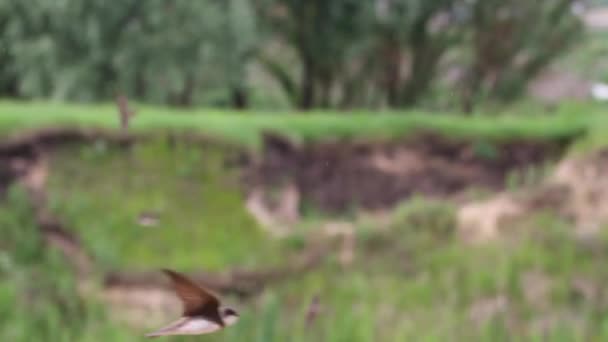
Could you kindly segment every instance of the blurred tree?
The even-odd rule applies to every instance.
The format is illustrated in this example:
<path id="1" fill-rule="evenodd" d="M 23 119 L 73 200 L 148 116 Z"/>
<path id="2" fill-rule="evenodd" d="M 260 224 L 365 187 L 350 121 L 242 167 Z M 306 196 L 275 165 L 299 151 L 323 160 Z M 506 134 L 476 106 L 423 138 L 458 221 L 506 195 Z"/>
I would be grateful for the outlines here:
<path id="1" fill-rule="evenodd" d="M 244 108 L 248 106 L 247 70 L 248 63 L 255 54 L 258 41 L 256 29 L 256 23 L 254 10 L 250 0 L 225 0 L 219 2 L 222 7 L 223 19 L 223 24 L 217 35 L 216 43 L 218 47 L 215 60 L 224 68 L 224 80 L 229 90 L 231 103 L 234 108 Z"/>
<path id="2" fill-rule="evenodd" d="M 11 16 L 10 9 L 10 5 L 9 1 L 0 1 L 0 32 L 3 32 L 0 36 L 0 94 L 11 97 L 19 97 L 18 80 L 18 75 L 14 67 L 15 62 L 14 59 L 13 46 L 9 44 L 7 39 L 10 16 Z"/>
<path id="3" fill-rule="evenodd" d="M 244 67 L 255 38 L 255 32 L 251 19 L 253 13 L 247 13 L 248 0 L 215 1 L 211 0 L 192 1 L 180 0 L 129 0 L 113 3 L 102 0 L 66 0 L 58 1 L 30 0 L 1 0 L 0 27 L 2 31 L 0 57 L 4 58 L 0 72 L 0 89 L 7 95 L 14 93 L 29 97 L 47 97 L 72 100 L 92 100 L 112 98 L 117 90 L 137 99 L 174 105 L 191 105 L 207 86 L 228 86 L 235 94 L 231 102 L 241 107 L 246 104 Z"/>
<path id="4" fill-rule="evenodd" d="M 364 31 L 365 21 L 370 12 L 372 1 L 340 0 L 329 1 L 323 0 L 300 1 L 296 0 L 263 0 L 258 3 L 258 12 L 272 32 L 277 35 L 282 42 L 293 48 L 299 58 L 300 68 L 299 82 L 294 80 L 295 76 L 278 59 L 265 56 L 260 57 L 268 72 L 276 78 L 294 104 L 303 109 L 309 109 L 313 107 L 329 107 L 335 105 L 332 93 L 344 75 L 345 68 L 360 42 L 365 39 Z"/>
<path id="5" fill-rule="evenodd" d="M 455 15 L 455 5 L 462 4 L 460 0 L 438 0 L 434 1 L 420 0 L 379 0 L 377 33 L 378 53 L 381 61 L 382 83 L 388 104 L 392 107 L 414 106 L 422 96 L 426 94 L 436 74 L 437 68 L 444 54 L 457 43 L 462 41 L 463 27 Z"/>
<path id="6" fill-rule="evenodd" d="M 471 51 L 472 60 L 467 79 L 467 86 L 458 85 L 467 108 L 484 93 L 492 100 L 511 101 L 521 95 L 527 83 L 569 46 L 578 36 L 581 27 L 579 18 L 571 11 L 572 0 L 529 1 L 525 0 L 402 0 L 330 1 L 260 0 L 262 17 L 272 32 L 297 53 L 300 69 L 299 81 L 295 81 L 292 64 L 283 63 L 280 55 L 261 57 L 261 61 L 280 84 L 290 99 L 301 108 L 336 106 L 372 106 L 384 103 L 391 107 L 406 107 L 418 104 L 432 87 L 443 58 L 450 51 L 462 52 Z"/>
<path id="7" fill-rule="evenodd" d="M 517 0 L 477 0 L 472 3 L 470 26 L 472 37 L 471 45 L 472 57 L 464 98 L 464 107 L 466 111 L 471 110 L 473 104 L 480 96 L 503 102 L 513 101 L 523 92 L 528 82 L 579 38 L 582 31 L 582 24 L 579 17 L 571 11 L 573 0 L 549 0 L 539 1 Z"/>
<path id="8" fill-rule="evenodd" d="M 580 19 L 570 9 L 574 0 L 289 0 L 126 0 L 118 2 L 99 0 L 0 0 L 0 95 L 14 97 L 45 97 L 63 100 L 91 101 L 111 99 L 117 92 L 137 100 L 181 106 L 200 104 L 243 108 L 249 105 L 249 67 L 256 61 L 278 83 L 293 105 L 302 109 L 340 107 L 405 107 L 419 105 L 434 90 L 445 55 L 466 55 L 458 64 L 467 71 L 465 82 L 457 84 L 466 110 L 477 101 L 486 99 L 508 102 L 519 97 L 529 81 L 573 43 L 581 31 Z"/>
<path id="9" fill-rule="evenodd" d="M 398 107 L 414 105 L 420 96 L 424 95 L 434 78 L 436 68 L 442 56 L 463 35 L 460 26 L 452 18 L 452 6 L 457 0 L 428 1 L 424 0 L 376 0 L 354 1 L 350 0 L 328 1 L 266 0 L 260 11 L 266 23 L 285 43 L 296 51 L 299 58 L 301 73 L 299 82 L 294 81 L 294 75 L 276 58 L 262 57 L 262 62 L 281 85 L 290 98 L 301 108 L 340 106 L 344 107 L 367 106 L 379 103 L 384 96 L 389 106 Z"/>

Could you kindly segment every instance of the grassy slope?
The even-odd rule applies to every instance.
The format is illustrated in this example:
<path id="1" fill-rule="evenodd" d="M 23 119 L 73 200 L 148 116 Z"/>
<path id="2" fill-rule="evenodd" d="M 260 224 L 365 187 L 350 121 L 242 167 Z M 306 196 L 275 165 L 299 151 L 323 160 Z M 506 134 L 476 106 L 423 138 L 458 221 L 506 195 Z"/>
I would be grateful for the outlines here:
<path id="1" fill-rule="evenodd" d="M 244 265 L 272 262 L 273 249 L 267 248 L 267 240 L 253 220 L 245 211 L 236 173 L 226 172 L 222 166 L 222 151 L 211 148 L 201 149 L 178 145 L 173 149 L 162 140 L 136 146 L 130 156 L 101 146 L 64 149 L 55 156 L 53 163 L 53 176 L 50 183 L 51 199 L 59 216 L 68 219 L 70 224 L 94 251 L 96 258 L 109 267 L 147 269 L 152 265 L 182 269 L 200 269 L 201 265 L 208 269 L 221 269 L 231 264 Z M 137 216 L 143 211 L 156 211 L 162 219 L 157 227 L 143 227 L 136 223 Z M 249 253 L 251 246 L 258 251 L 254 254 Z"/>
<path id="2" fill-rule="evenodd" d="M 482 248 L 464 246 L 450 235 L 449 213 L 437 212 L 429 203 L 406 203 L 395 215 L 402 217 L 387 232 L 379 233 L 369 227 L 359 227 L 358 258 L 353 269 L 342 271 L 332 258 L 320 269 L 299 280 L 274 288 L 255 304 L 245 306 L 241 322 L 224 333 L 199 339 L 207 341 L 455 341 L 511 341 L 516 334 L 519 340 L 542 341 L 600 341 L 608 339 L 608 323 L 603 295 L 584 295 L 572 285 L 578 281 L 603 289 L 608 275 L 605 264 L 608 239 L 604 238 L 582 246 L 570 237 L 568 224 L 554 219 L 550 213 L 542 213 L 520 227 L 526 234 Z M 155 268 L 168 264 L 183 270 L 205 265 L 213 269 L 235 264 L 259 265 L 276 262 L 287 248 L 280 242 L 266 240 L 243 211 L 240 195 L 229 187 L 231 176 L 219 176 L 216 169 L 203 166 L 214 158 L 202 160 L 187 147 L 170 156 L 161 144 L 140 146 L 131 160 L 101 147 L 62 151 L 57 160 L 51 184 L 53 205 L 105 267 Z M 297 116 L 286 113 L 232 113 L 212 110 L 183 111 L 137 106 L 139 115 L 132 124 L 136 130 L 192 129 L 255 147 L 261 129 L 275 129 L 298 138 L 325 138 L 339 136 L 393 137 L 423 128 L 435 129 L 447 135 L 510 139 L 519 137 L 558 138 L 586 130 L 588 136 L 577 143 L 577 147 L 585 149 L 608 145 L 607 124 L 600 106 L 567 106 L 554 115 L 532 115 L 543 111 L 535 107 L 511 110 L 509 114 L 466 118 L 417 112 L 345 115 L 338 113 L 319 113 Z M 142 332 L 124 327 L 108 318 L 93 301 L 83 309 L 75 304 L 71 274 L 60 256 L 42 247 L 22 197 L 16 191 L 0 209 L 0 341 L 140 341 Z M 90 106 L 0 101 L 0 136 L 33 127 L 65 125 L 114 128 L 117 124 L 114 105 Z M 507 296 L 509 309 L 477 328 L 470 320 L 472 306 L 499 296 Z M 311 329 L 303 328 L 303 312 L 311 295 L 320 292 L 324 307 L 323 319 Z M 542 273 L 551 281 L 542 301 L 526 298 L 527 274 Z M 134 218 L 141 209 L 163 209 L 163 224 L 155 229 L 135 226 Z M 576 67 L 589 65 L 589 51 L 580 49 L 567 61 Z M 132 168 L 144 174 L 136 180 L 127 175 Z M 604 40 L 596 49 L 601 54 L 605 45 Z M 407 217 L 415 215 L 414 225 Z M 186 342 L 192 338 L 174 338 Z"/>
<path id="3" fill-rule="evenodd" d="M 420 341 L 468 340 L 507 341 L 509 332 L 527 340 L 584 341 L 608 338 L 607 322 L 602 301 L 578 293 L 573 285 L 577 279 L 600 287 L 608 277 L 605 262 L 608 239 L 596 240 L 593 250 L 579 244 L 568 235 L 569 224 L 556 220 L 549 214 L 542 214 L 523 225 L 527 235 L 481 248 L 465 246 L 452 236 L 451 208 L 413 201 L 397 211 L 397 221 L 385 232 L 378 232 L 372 227 L 359 227 L 358 257 L 355 266 L 343 271 L 331 257 L 322 268 L 297 280 L 274 288 L 253 304 L 243 306 L 243 320 L 236 326 L 217 336 L 204 337 L 209 341 Z M 152 269 L 168 265 L 185 270 L 203 266 L 216 269 L 231 265 L 264 265 L 280 262 L 289 246 L 284 242 L 268 240 L 243 210 L 241 195 L 233 185 L 235 176 L 221 172 L 219 151 L 179 146 L 174 152 L 158 141 L 138 146 L 130 157 L 99 145 L 61 151 L 55 161 L 50 187 L 54 209 L 83 239 L 87 247 L 107 269 L 121 267 Z M 336 135 L 391 136 L 420 126 L 438 128 L 448 134 L 495 138 L 518 136 L 556 138 L 582 130 L 599 133 L 602 120 L 598 114 L 582 114 L 564 110 L 555 117 L 537 116 L 532 119 L 518 116 L 461 118 L 441 115 L 430 120 L 421 113 L 345 116 L 321 113 L 303 116 L 273 114 L 181 113 L 145 108 L 135 124 L 136 129 L 193 128 L 254 145 L 260 129 L 272 127 L 300 137 L 321 138 Z M 21 309 L 0 314 L 0 340 L 23 341 L 46 339 L 56 341 L 132 341 L 142 333 L 111 321 L 93 302 L 86 315 L 78 314 L 78 308 L 53 310 L 53 298 L 69 296 L 71 283 L 69 271 L 57 256 L 40 254 L 33 235 L 28 235 L 28 214 L 17 197 L 0 208 L 0 223 L 11 239 L 0 241 L 0 278 L 17 274 L 0 283 L 0 309 L 29 307 L 27 279 L 42 277 L 52 284 L 64 284 L 59 290 L 45 283 L 29 283 L 34 292 L 39 291 L 45 300 L 30 317 Z M 4 102 L 0 107 L 0 126 L 7 131 L 36 126 L 65 123 L 107 127 L 116 126 L 113 108 L 35 104 L 24 106 Z M 478 327 L 471 322 L 471 307 L 500 296 L 508 298 L 508 310 Z M 542 273 L 551 281 L 543 304 L 526 297 L 526 275 L 530 273 Z M 323 320 L 310 330 L 303 327 L 303 312 L 311 295 L 321 293 L 324 307 Z M 133 223 L 137 212 L 148 209 L 161 209 L 164 222 L 157 228 L 142 228 Z M 72 314 L 69 327 L 60 323 Z"/>
<path id="4" fill-rule="evenodd" d="M 405 204 L 396 211 L 394 224 L 379 232 L 375 226 L 358 226 L 357 259 L 352 267 L 343 270 L 332 257 L 321 268 L 298 279 L 272 288 L 256 301 L 242 305 L 242 322 L 220 334 L 204 337 L 206 341 L 434 341 L 510 341 L 517 335 L 521 340 L 580 341 L 605 340 L 608 336 L 605 303 L 596 296 L 576 289 L 575 282 L 581 280 L 591 286 L 601 286 L 608 277 L 605 262 L 608 238 L 596 239 L 592 246 L 580 244 L 571 237 L 568 224 L 543 213 L 512 228 L 518 232 L 510 239 L 483 247 L 466 246 L 453 236 L 453 210 L 447 205 L 416 200 Z M 284 242 L 258 239 L 255 226 L 239 225 L 229 239 L 240 249 L 229 251 L 222 228 L 229 228 L 235 219 L 223 211 L 214 215 L 214 229 L 206 229 L 203 224 L 190 222 L 213 214 L 202 206 L 200 215 L 183 207 L 187 201 L 177 200 L 166 203 L 165 210 L 183 215 L 174 226 L 164 225 L 152 231 L 131 225 L 134 206 L 156 202 L 150 192 L 121 189 L 124 173 L 117 171 L 105 176 L 92 186 L 88 177 L 74 178 L 73 173 L 54 176 L 52 195 L 59 211 L 83 237 L 88 248 L 109 267 L 134 266 L 151 269 L 168 264 L 181 269 L 212 265 L 246 264 L 265 265 L 276 260 L 285 249 Z M 142 330 L 124 327 L 103 314 L 95 302 L 88 301 L 82 309 L 69 294 L 74 290 L 69 270 L 58 255 L 41 247 L 20 196 L 12 195 L 7 205 L 0 207 L 0 223 L 7 234 L 1 244 L 0 278 L 10 279 L 0 282 L 0 309 L 19 308 L 0 315 L 0 339 L 14 341 L 47 340 L 58 341 L 132 341 L 140 338 Z M 303 327 L 304 312 L 309 299 L 316 293 L 321 295 L 323 307 L 322 319 L 312 328 Z M 508 304 L 477 324 L 473 307 L 492 307 L 493 299 L 506 297 Z M 93 168 L 104 158 L 117 158 L 111 155 L 83 161 L 78 171 L 100 176 Z M 540 273 L 550 284 L 536 291 L 526 278 Z M 156 191 L 180 191 L 180 182 L 169 182 Z M 144 176 L 140 189 L 158 185 L 157 181 Z M 141 250 L 156 251 L 159 242 L 167 248 L 158 255 Z M 239 203 L 234 198 L 221 206 L 236 208 Z M 62 187 L 72 180 L 71 189 L 65 192 Z M 67 308 L 57 306 L 56 300 L 69 304 Z M 32 301 L 29 293 L 37 294 L 38 300 Z M 195 231 L 205 229 L 205 235 Z"/>

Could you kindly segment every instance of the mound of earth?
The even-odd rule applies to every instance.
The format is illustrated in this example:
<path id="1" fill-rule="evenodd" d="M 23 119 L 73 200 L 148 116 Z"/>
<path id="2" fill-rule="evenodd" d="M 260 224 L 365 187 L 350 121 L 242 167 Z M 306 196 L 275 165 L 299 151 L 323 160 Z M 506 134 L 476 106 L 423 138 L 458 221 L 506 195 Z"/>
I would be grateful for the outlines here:
<path id="1" fill-rule="evenodd" d="M 477 187 L 498 190 L 504 188 L 507 175 L 512 172 L 559 159 L 569 141 L 544 141 L 524 140 L 492 143 L 460 139 L 451 139 L 431 134 L 418 135 L 405 140 L 388 142 L 342 141 L 297 145 L 282 136 L 267 133 L 264 137 L 264 148 L 260 158 L 252 162 L 246 171 L 246 179 L 249 189 L 279 189 L 285 186 L 295 186 L 299 193 L 301 203 L 309 204 L 322 211 L 333 213 L 339 213 L 356 208 L 372 210 L 389 208 L 416 194 L 428 196 L 444 197 L 458 194 L 471 187 Z"/>
<path id="2" fill-rule="evenodd" d="M 476 242 L 480 242 L 490 240 L 500 236 L 501 231 L 507 226 L 506 222 L 525 218 L 536 213 L 540 210 L 550 210 L 565 220 L 574 223 L 575 229 L 574 234 L 585 241 L 593 240 L 600 231 L 600 226 L 608 221 L 608 181 L 604 176 L 608 171 L 608 149 L 587 155 L 565 158 L 558 164 L 553 173 L 542 184 L 535 188 L 511 192 L 503 192 L 489 199 L 465 204 L 459 209 L 458 216 L 459 231 L 464 238 Z"/>

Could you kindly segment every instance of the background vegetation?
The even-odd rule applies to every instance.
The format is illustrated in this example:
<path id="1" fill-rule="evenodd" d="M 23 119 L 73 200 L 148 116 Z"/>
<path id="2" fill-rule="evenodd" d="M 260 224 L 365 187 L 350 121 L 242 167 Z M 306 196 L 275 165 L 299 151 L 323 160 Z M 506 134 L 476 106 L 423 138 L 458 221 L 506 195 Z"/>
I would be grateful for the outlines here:
<path id="1" fill-rule="evenodd" d="M 524 340 L 587 341 L 608 338 L 607 323 L 602 298 L 584 286 L 601 286 L 606 280 L 605 253 L 608 242 L 604 235 L 591 246 L 572 237 L 569 223 L 559 220 L 550 212 L 541 212 L 514 228 L 509 238 L 479 247 L 466 246 L 454 234 L 454 208 L 451 204 L 415 198 L 396 208 L 389 226 L 379 229 L 377 222 L 362 223 L 356 229 L 358 242 L 356 267 L 343 268 L 333 256 L 312 272 L 270 288 L 254 301 L 239 304 L 236 298 L 225 298 L 242 309 L 242 322 L 222 333 L 202 338 L 211 341 L 339 341 L 466 340 L 509 341 L 515 336 Z M 179 270 L 216 269 L 232 266 L 264 266 L 277 264 L 300 247 L 295 238 L 270 241 L 244 212 L 237 190 L 224 185 L 233 178 L 214 168 L 213 157 L 200 159 L 198 150 L 183 146 L 177 154 L 170 152 L 161 141 L 139 146 L 134 159 L 95 146 L 65 150 L 57 160 L 49 190 L 55 210 L 81 237 L 87 250 L 92 253 L 105 269 L 148 269 L 167 264 Z M 143 339 L 141 335 L 162 322 L 141 323 L 138 328 L 126 325 L 98 299 L 78 297 L 74 275 L 62 255 L 44 245 L 32 219 L 32 211 L 22 190 L 14 186 L 0 208 L 3 231 L 0 276 L 1 338 L 7 341 L 29 341 L 43 338 L 52 341 L 127 341 Z M 160 227 L 145 228 L 134 224 L 134 216 L 142 209 L 156 209 L 164 213 Z M 305 315 L 310 298 L 319 293 L 323 310 L 313 326 L 305 326 Z M 196 183 L 205 186 L 201 192 L 195 188 Z M 172 338 L 183 342 L 189 338 Z"/>
<path id="2" fill-rule="evenodd" d="M 477 1 L 455 0 L 342 0 L 328 1 L 268 0 L 190 1 L 180 0 L 124 1 L 110 4 L 106 1 L 67 0 L 58 2 L 42 0 L 1 0 L 0 5 L 0 59 L 0 96 L 85 101 L 108 100 L 118 92 L 141 101 L 178 106 L 206 105 L 241 108 L 249 107 L 346 108 L 410 107 L 423 104 L 438 106 L 433 94 L 438 89 L 450 90 L 450 101 L 438 104 L 470 110 L 479 100 L 509 102 L 520 97 L 528 81 L 580 39 L 582 30 L 581 19 L 571 10 L 572 0 L 548 0 L 541 2 L 517 0 Z"/>
<path id="3" fill-rule="evenodd" d="M 482 245 L 469 246 L 457 235 L 458 200 L 410 196 L 376 217 L 355 209 L 335 218 L 314 209 L 306 210 L 287 238 L 272 238 L 247 211 L 239 170 L 225 166 L 231 156 L 224 145 L 169 141 L 171 135 L 202 135 L 260 157 L 262 133 L 269 130 L 286 135 L 300 144 L 353 139 L 385 143 L 431 131 L 447 138 L 465 138 L 495 154 L 494 143 L 528 140 L 568 145 L 563 158 L 605 150 L 608 142 L 605 102 L 559 101 L 549 107 L 527 96 L 530 85 L 547 70 L 573 71 L 585 80 L 586 93 L 592 81 L 608 81 L 606 31 L 590 32 L 576 7 L 584 2 L 568 0 L 122 0 L 0 0 L 0 341 L 132 341 L 168 322 L 149 307 L 133 317 L 108 303 L 102 278 L 108 271 L 155 271 L 164 266 L 183 271 L 222 271 L 234 268 L 264 269 L 282 264 L 305 248 L 309 238 L 321 236 L 324 223 L 342 220 L 352 225 L 356 242 L 354 262 L 346 267 L 336 252 L 328 255 L 315 269 L 272 285 L 248 301 L 229 296 L 225 299 L 241 310 L 241 322 L 219 333 L 195 338 L 208 341 L 602 341 L 608 339 L 608 271 L 605 266 L 608 243 L 604 222 L 596 222 L 599 234 L 581 239 L 572 222 L 552 208 L 539 209 L 511 226 L 502 238 Z M 126 95 L 135 111 L 127 131 L 150 138 L 126 150 L 101 140 L 88 144 L 68 144 L 55 149 L 37 146 L 50 157 L 46 190 L 49 210 L 80 240 L 83 250 L 94 258 L 93 295 L 82 295 L 82 283 L 63 254 L 44 240 L 25 187 L 14 181 L 4 190 L 14 156 L 5 155 L 4 147 L 32 130 L 54 128 L 104 129 L 119 136 L 119 118 L 113 101 L 118 94 Z M 154 228 L 137 225 L 137 216 L 145 211 L 158 212 L 161 223 Z M 534 189 L 520 174 L 508 174 L 507 191 Z M 322 310 L 313 324 L 305 322 L 310 300 L 318 294 Z M 549 172 L 547 165 L 528 170 L 536 183 Z M 492 195 L 472 188 L 473 197 L 486 198 Z M 607 5 L 606 1 L 584 1 L 586 6 Z M 193 337 L 175 337 L 166 340 L 187 341 Z"/>

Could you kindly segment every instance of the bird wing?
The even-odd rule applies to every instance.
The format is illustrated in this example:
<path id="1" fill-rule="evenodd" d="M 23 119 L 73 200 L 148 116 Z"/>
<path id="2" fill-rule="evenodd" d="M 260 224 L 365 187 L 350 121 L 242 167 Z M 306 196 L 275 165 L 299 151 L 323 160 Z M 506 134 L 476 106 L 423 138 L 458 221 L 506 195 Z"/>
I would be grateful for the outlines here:
<path id="1" fill-rule="evenodd" d="M 214 322 L 209 321 L 202 318 L 194 318 L 184 317 L 154 332 L 146 334 L 145 336 L 150 338 L 155 337 L 173 335 L 193 335 L 206 334 L 218 331 L 221 327 Z"/>
<path id="2" fill-rule="evenodd" d="M 183 304 L 183 316 L 195 316 L 204 313 L 216 311 L 220 304 L 218 298 L 208 290 L 196 284 L 186 277 L 174 271 L 163 268 L 163 272 L 169 276 L 173 283 L 174 289 L 177 295 L 181 300 Z"/>

